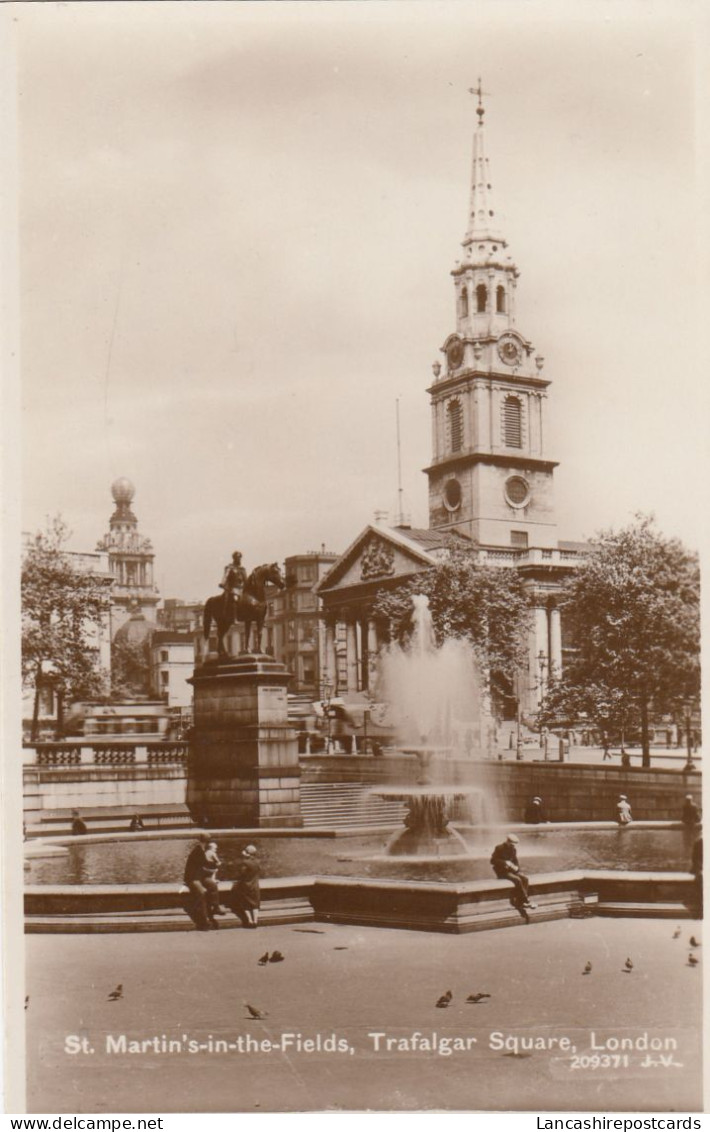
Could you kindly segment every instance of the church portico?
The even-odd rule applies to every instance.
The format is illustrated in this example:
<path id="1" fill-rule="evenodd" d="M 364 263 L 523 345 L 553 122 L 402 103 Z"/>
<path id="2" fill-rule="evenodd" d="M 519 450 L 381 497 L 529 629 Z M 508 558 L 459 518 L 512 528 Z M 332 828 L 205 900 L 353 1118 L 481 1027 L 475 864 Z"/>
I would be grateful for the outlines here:
<path id="1" fill-rule="evenodd" d="M 326 676 L 335 694 L 344 698 L 360 693 L 375 693 L 378 654 L 389 638 L 388 627 L 373 614 L 374 604 L 384 589 L 399 586 L 435 564 L 457 539 L 444 533 L 397 528 L 368 526 L 334 565 L 318 585 L 317 592 L 322 601 L 326 632 Z"/>

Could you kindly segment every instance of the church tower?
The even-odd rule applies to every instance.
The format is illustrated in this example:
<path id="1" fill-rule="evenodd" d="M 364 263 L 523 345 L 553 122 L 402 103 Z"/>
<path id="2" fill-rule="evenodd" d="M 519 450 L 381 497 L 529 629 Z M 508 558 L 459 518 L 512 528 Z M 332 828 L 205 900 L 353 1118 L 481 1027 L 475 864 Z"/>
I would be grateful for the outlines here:
<path id="1" fill-rule="evenodd" d="M 433 459 L 428 469 L 430 528 L 460 532 L 482 547 L 551 548 L 557 545 L 553 495 L 553 471 L 556 465 L 546 454 L 545 404 L 549 382 L 542 375 L 544 359 L 517 327 L 515 299 L 519 273 L 497 226 L 484 133 L 484 110 L 479 79 L 474 141 L 468 226 L 462 245 L 464 254 L 453 270 L 457 328 L 443 343 L 444 365 L 434 363 L 434 382 L 429 389 L 432 411 Z"/>

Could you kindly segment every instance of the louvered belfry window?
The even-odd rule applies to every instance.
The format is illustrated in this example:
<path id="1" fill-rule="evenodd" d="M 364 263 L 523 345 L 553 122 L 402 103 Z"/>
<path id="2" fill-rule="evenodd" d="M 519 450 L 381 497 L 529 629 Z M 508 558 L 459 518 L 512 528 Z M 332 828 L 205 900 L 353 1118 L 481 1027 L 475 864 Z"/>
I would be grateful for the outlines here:
<path id="1" fill-rule="evenodd" d="M 463 415 L 461 402 L 458 400 L 451 400 L 448 405 L 450 447 L 452 452 L 456 452 L 461 450 L 463 446 Z"/>
<path id="2" fill-rule="evenodd" d="M 522 406 L 520 400 L 513 396 L 507 396 L 504 402 L 503 409 L 503 426 L 504 442 L 507 447 L 522 448 Z"/>

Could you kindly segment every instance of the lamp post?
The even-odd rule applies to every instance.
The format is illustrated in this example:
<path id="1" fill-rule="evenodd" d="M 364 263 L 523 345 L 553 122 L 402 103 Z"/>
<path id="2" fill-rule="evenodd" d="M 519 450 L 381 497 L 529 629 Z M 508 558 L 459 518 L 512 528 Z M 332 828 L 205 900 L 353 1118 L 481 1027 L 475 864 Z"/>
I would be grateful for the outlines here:
<path id="1" fill-rule="evenodd" d="M 686 703 L 684 708 L 686 739 L 687 760 L 683 770 L 687 772 L 695 770 L 695 765 L 692 757 L 693 753 L 692 718 L 692 704 Z"/>

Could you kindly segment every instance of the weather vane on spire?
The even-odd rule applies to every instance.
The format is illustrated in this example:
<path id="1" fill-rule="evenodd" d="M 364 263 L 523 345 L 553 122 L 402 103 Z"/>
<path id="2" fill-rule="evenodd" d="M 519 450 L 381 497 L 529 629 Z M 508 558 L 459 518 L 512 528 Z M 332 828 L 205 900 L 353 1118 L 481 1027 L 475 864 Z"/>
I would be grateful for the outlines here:
<path id="1" fill-rule="evenodd" d="M 477 88 L 468 88 L 468 92 L 478 97 L 478 105 L 476 110 L 479 120 L 479 124 L 482 125 L 485 112 L 485 108 L 483 106 L 482 98 L 485 93 L 487 97 L 489 92 L 483 92 L 482 87 L 481 79 L 479 76 Z"/>

